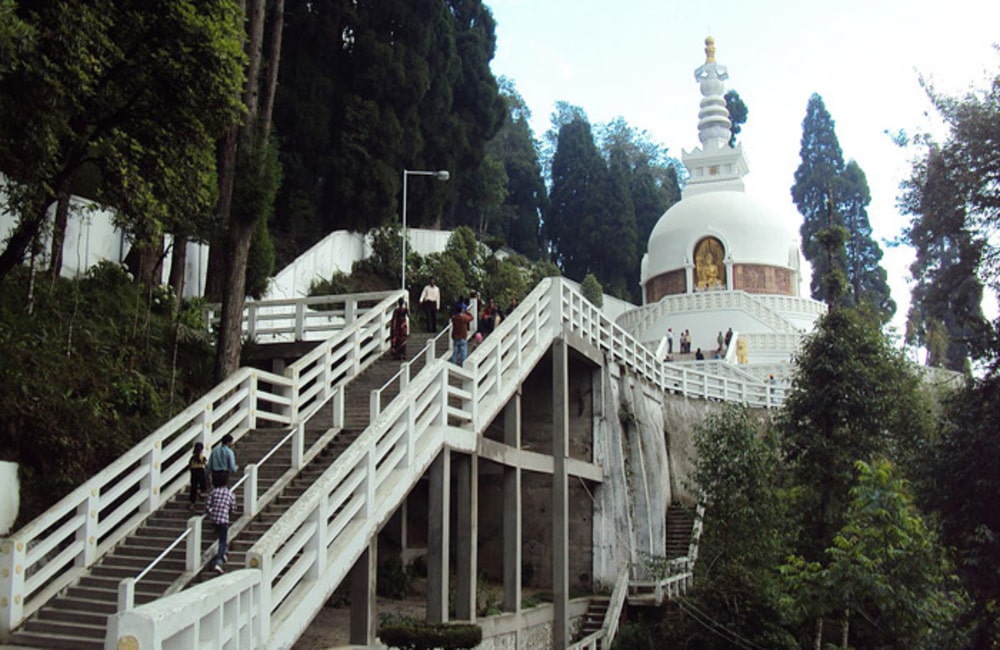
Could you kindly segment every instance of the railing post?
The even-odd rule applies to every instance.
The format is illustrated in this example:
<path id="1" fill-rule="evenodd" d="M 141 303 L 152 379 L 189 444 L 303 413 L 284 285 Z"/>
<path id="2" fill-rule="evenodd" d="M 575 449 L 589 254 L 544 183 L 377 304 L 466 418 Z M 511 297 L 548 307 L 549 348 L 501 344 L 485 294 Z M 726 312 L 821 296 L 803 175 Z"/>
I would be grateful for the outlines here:
<path id="1" fill-rule="evenodd" d="M 141 512 L 152 512 L 159 506 L 159 497 L 160 469 L 162 450 L 162 443 L 159 439 L 153 442 L 151 450 L 146 456 L 146 460 L 149 470 L 146 476 L 142 481 L 142 489 L 147 494 L 146 498 L 140 507 Z M 96 511 L 88 513 L 96 520 L 97 515 Z"/>
<path id="2" fill-rule="evenodd" d="M 403 365 L 402 372 L 400 378 L 400 392 L 406 389 L 410 381 L 410 371 L 411 365 L 408 363 Z"/>
<path id="3" fill-rule="evenodd" d="M 307 579 L 318 581 L 322 578 L 323 572 L 327 564 L 328 529 L 327 525 L 329 514 L 328 498 L 323 496 L 307 520 L 315 524 L 315 531 L 310 542 L 315 552 L 313 564 L 305 575 Z"/>
<path id="4" fill-rule="evenodd" d="M 247 379 L 248 382 L 247 395 L 244 402 L 244 409 L 247 415 L 247 425 L 250 430 L 256 429 L 257 425 L 258 378 L 256 372 L 252 372 Z"/>
<path id="5" fill-rule="evenodd" d="M 86 500 L 78 506 L 77 512 L 84 517 L 83 524 L 77 530 L 76 539 L 83 544 L 83 551 L 81 555 L 77 555 L 75 564 L 79 567 L 88 567 L 97 559 L 97 541 L 99 537 L 99 492 L 98 488 L 92 488 Z"/>
<path id="6" fill-rule="evenodd" d="M 347 298 L 345 305 L 345 326 L 349 326 L 354 323 L 357 317 L 357 305 L 358 303 L 356 298 Z"/>
<path id="7" fill-rule="evenodd" d="M 257 482 L 258 476 L 258 468 L 256 464 L 251 463 L 245 466 L 244 497 L 244 513 L 252 517 L 257 514 L 257 506 L 258 486 Z"/>
<path id="8" fill-rule="evenodd" d="M 499 394 L 502 390 L 503 369 L 502 365 L 503 361 L 503 339 L 500 339 L 495 348 L 495 374 L 496 378 L 495 385 L 496 386 L 495 391 Z"/>
<path id="9" fill-rule="evenodd" d="M 304 340 L 304 317 L 306 305 L 303 301 L 297 301 L 295 307 L 294 340 L 299 341 Z"/>
<path id="10" fill-rule="evenodd" d="M 363 510 L 366 518 L 370 518 L 374 516 L 377 472 L 376 461 L 376 441 L 374 437 L 369 440 L 366 452 L 365 502 Z"/>
<path id="11" fill-rule="evenodd" d="M 186 541 L 185 552 L 185 571 L 191 573 L 197 571 L 201 563 L 202 533 L 202 526 L 203 518 L 200 516 L 194 516 L 187 519 L 187 528 L 189 531 Z"/>
<path id="12" fill-rule="evenodd" d="M 412 402 L 408 402 L 405 407 L 406 411 L 406 428 L 404 432 L 406 448 L 404 463 L 407 468 L 412 467 L 415 450 L 415 411 Z"/>
<path id="13" fill-rule="evenodd" d="M 331 426 L 338 429 L 343 427 L 345 420 L 345 392 L 343 387 L 338 387 L 335 392 L 332 399 L 332 419 Z"/>
<path id="14" fill-rule="evenodd" d="M 25 542 L 15 539 L 0 540 L 0 638 L 6 638 L 23 621 L 26 557 Z"/>
<path id="15" fill-rule="evenodd" d="M 293 469 L 301 469 L 304 463 L 305 441 L 305 423 L 300 421 L 295 426 L 295 432 L 291 441 L 291 464 Z"/>
<path id="16" fill-rule="evenodd" d="M 374 422 L 380 412 L 380 389 L 374 389 L 370 391 L 369 408 L 369 422 Z"/>
<path id="17" fill-rule="evenodd" d="M 118 585 L 117 604 L 117 611 L 120 613 L 131 610 L 134 606 L 135 584 L 135 578 L 129 577 L 122 580 Z"/>
<path id="18" fill-rule="evenodd" d="M 250 339 L 252 341 L 257 339 L 257 305 L 254 303 L 250 303 L 247 307 L 247 335 Z"/>
<path id="19" fill-rule="evenodd" d="M 297 421 L 300 408 L 301 389 L 300 370 L 298 366 L 290 367 L 291 373 L 290 378 L 291 382 L 290 407 L 289 405 L 290 415 L 290 421 L 293 422 Z"/>
<path id="20" fill-rule="evenodd" d="M 255 552 L 247 554 L 247 568 L 261 570 L 259 597 L 258 626 L 258 638 L 260 646 L 265 646 L 270 636 L 270 620 L 272 611 L 271 594 L 273 567 L 271 556 Z"/>

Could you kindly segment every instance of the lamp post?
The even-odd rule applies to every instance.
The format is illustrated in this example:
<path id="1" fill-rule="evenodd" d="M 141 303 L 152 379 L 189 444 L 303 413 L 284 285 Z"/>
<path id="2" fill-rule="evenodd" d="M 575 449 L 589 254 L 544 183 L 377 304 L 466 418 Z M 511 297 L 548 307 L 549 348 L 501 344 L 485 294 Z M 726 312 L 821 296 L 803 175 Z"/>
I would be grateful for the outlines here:
<path id="1" fill-rule="evenodd" d="M 410 175 L 421 176 L 433 176 L 442 182 L 448 181 L 450 177 L 450 173 L 446 170 L 432 171 L 410 170 L 403 169 L 403 176 L 402 207 L 402 259 L 401 288 L 406 290 L 406 267 L 407 245 L 407 198 L 408 178 Z"/>

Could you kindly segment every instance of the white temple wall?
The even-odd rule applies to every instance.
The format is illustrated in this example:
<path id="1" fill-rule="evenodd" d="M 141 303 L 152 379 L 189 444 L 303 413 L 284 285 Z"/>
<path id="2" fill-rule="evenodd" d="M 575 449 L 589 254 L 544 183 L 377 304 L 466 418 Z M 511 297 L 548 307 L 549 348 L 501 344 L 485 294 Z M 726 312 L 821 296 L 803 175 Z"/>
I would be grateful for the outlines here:
<path id="1" fill-rule="evenodd" d="M 19 490 L 18 465 L 12 462 L 0 461 L 0 536 L 8 534 L 16 520 L 19 510 Z"/>

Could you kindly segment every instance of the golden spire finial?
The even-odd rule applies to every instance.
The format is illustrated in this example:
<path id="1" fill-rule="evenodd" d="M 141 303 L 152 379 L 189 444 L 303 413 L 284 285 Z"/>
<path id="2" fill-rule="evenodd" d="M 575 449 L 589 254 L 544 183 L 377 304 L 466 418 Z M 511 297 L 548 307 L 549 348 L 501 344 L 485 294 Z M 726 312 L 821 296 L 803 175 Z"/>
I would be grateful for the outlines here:
<path id="1" fill-rule="evenodd" d="M 706 63 L 715 63 L 715 42 L 713 37 L 709 36 L 705 38 L 705 45 Z"/>

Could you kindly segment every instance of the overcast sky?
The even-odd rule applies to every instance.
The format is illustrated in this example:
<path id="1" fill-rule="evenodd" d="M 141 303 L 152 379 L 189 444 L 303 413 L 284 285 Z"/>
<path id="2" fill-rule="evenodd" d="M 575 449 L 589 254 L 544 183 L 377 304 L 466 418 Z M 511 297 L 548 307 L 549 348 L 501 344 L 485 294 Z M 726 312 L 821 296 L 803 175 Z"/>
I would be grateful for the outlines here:
<path id="1" fill-rule="evenodd" d="M 877 239 L 894 238 L 907 221 L 896 209 L 899 182 L 909 174 L 908 153 L 895 146 L 884 132 L 904 129 L 910 132 L 938 128 L 918 79 L 921 74 L 952 94 L 983 86 L 1000 68 L 1000 57 L 992 46 L 1000 40 L 1000 0 L 843 0 L 839 2 L 722 0 L 715 2 L 673 2 L 666 0 L 486 0 L 497 22 L 497 53 L 492 66 L 495 74 L 511 77 L 533 113 L 532 124 L 537 137 L 545 133 L 556 101 L 565 100 L 584 109 L 593 125 L 620 116 L 668 147 L 674 156 L 698 146 L 697 117 L 700 94 L 692 72 L 704 62 L 704 38 L 710 34 L 716 41 L 717 61 L 729 68 L 727 87 L 737 90 L 750 110 L 741 138 L 752 169 L 746 180 L 747 192 L 786 214 L 790 228 L 797 231 L 800 221 L 789 192 L 799 160 L 801 125 L 809 95 L 819 92 L 832 116 L 845 159 L 855 159 L 866 173 L 873 197 L 868 213 Z M 909 301 L 908 270 L 913 253 L 906 248 L 890 250 L 883 246 L 893 296 L 899 306 L 894 322 L 901 328 Z"/>

